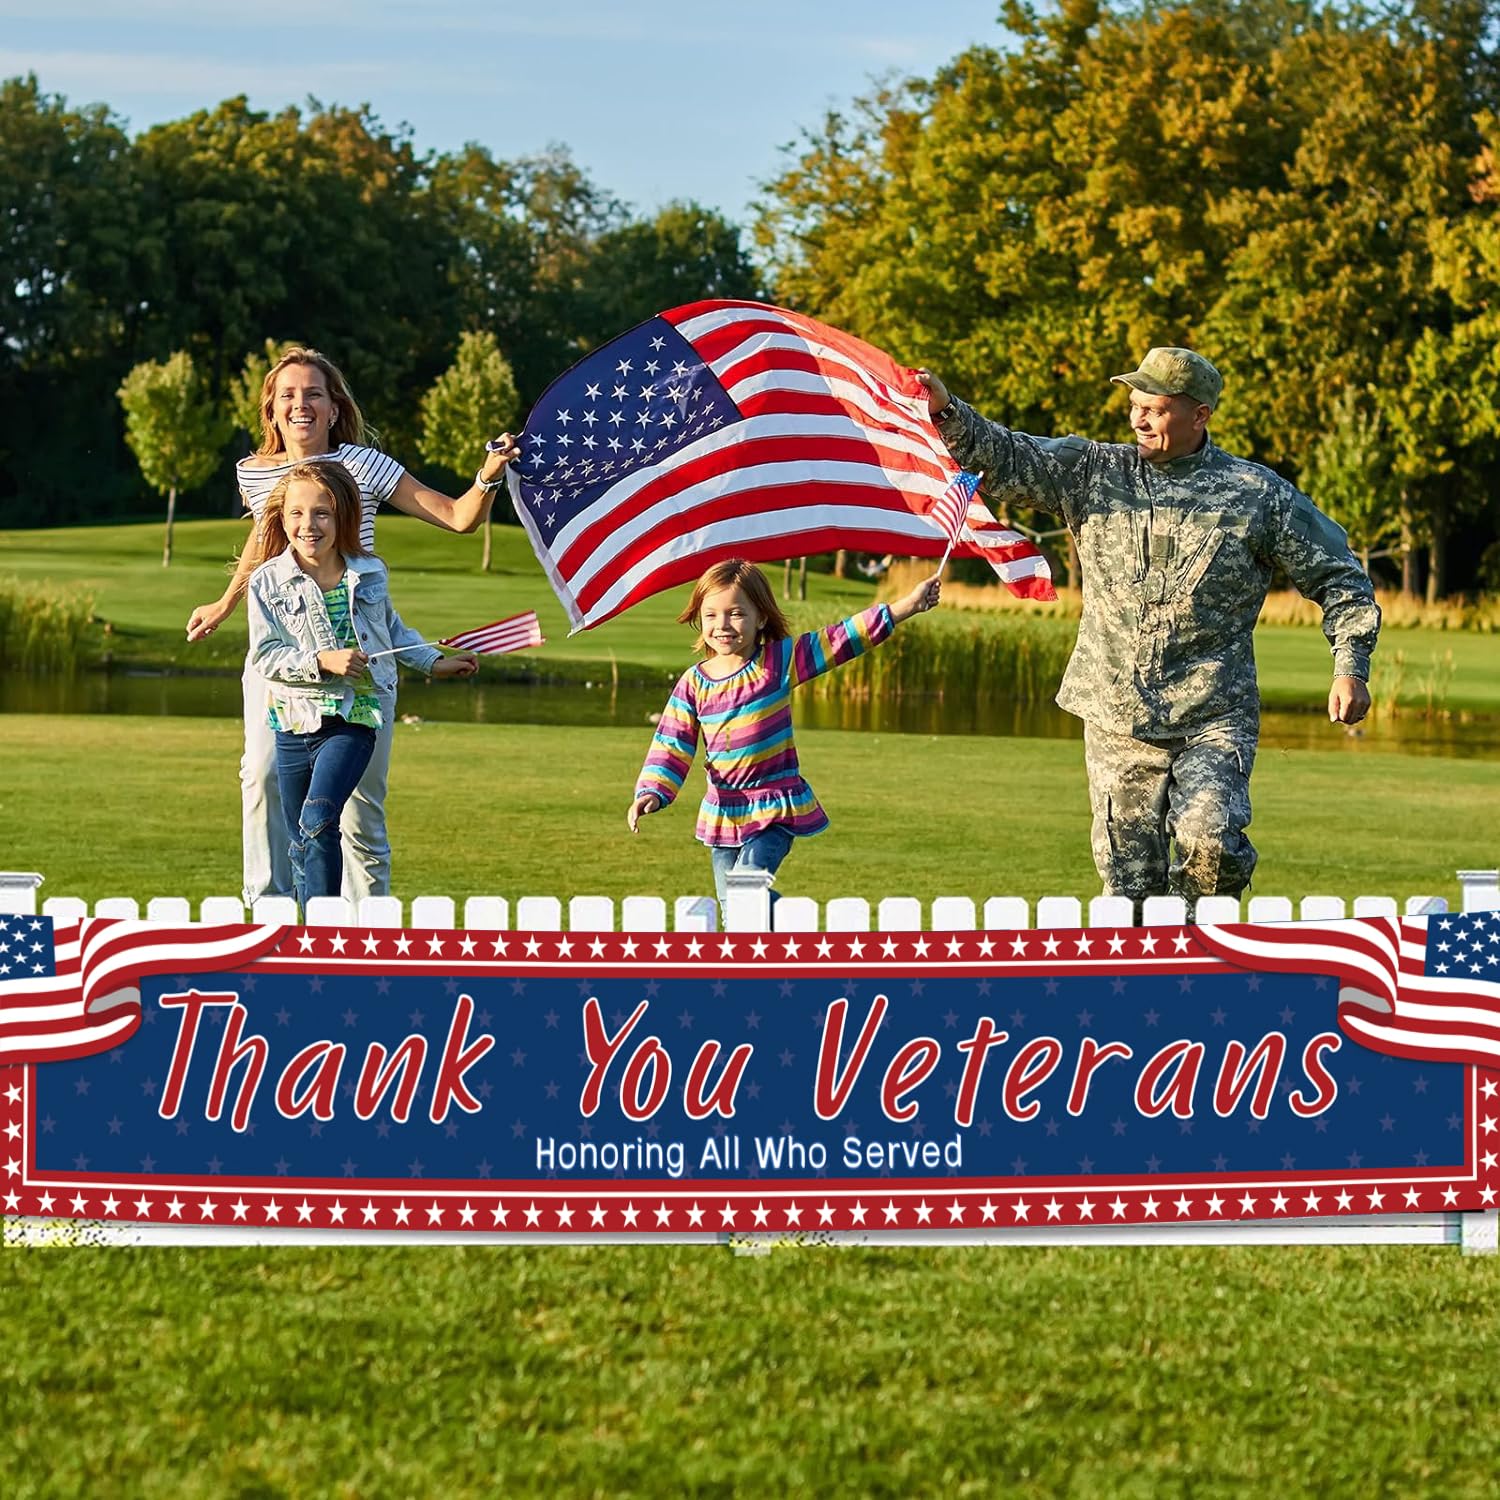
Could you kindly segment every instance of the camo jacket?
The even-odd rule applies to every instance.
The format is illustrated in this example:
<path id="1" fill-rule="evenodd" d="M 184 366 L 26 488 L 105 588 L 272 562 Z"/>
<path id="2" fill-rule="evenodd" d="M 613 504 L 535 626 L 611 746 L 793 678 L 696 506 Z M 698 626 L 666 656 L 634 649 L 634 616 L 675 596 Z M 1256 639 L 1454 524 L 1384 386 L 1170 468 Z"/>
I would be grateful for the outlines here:
<path id="1" fill-rule="evenodd" d="M 1335 675 L 1367 679 L 1381 619 L 1370 580 L 1350 551 L 1344 531 L 1287 481 L 1261 465 L 1229 455 L 1207 440 L 1195 453 L 1153 465 L 1133 445 L 1100 443 L 1077 437 L 1037 438 L 992 423 L 956 398 L 938 429 L 956 462 L 983 475 L 982 492 L 991 498 L 1016 501 L 1060 516 L 1076 540 L 1082 571 L 1083 611 L 1077 641 L 1057 698 L 1059 706 L 1091 723 L 1142 738 L 1172 738 L 1211 723 L 1239 723 L 1253 733 L 1260 713 L 1251 635 L 1277 566 L 1297 589 L 1321 607 Z"/>

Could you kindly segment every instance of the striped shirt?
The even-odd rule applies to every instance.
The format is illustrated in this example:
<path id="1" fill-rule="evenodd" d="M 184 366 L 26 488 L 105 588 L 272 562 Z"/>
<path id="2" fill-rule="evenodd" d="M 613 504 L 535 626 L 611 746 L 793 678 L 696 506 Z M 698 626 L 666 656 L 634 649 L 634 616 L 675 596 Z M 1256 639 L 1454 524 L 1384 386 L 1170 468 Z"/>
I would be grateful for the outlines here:
<path id="1" fill-rule="evenodd" d="M 375 513 L 380 503 L 389 500 L 406 471 L 397 460 L 371 447 L 344 443 L 337 450 L 305 461 L 338 461 L 344 465 L 358 485 L 362 501 L 361 544 L 373 553 Z M 277 483 L 298 461 L 290 461 L 268 467 L 254 466 L 247 457 L 236 465 L 237 482 L 245 505 L 258 524 L 270 493 Z"/>
<path id="2" fill-rule="evenodd" d="M 792 688 L 858 656 L 887 639 L 895 626 L 888 606 L 883 604 L 795 639 L 766 643 L 739 672 L 715 681 L 695 665 L 678 680 L 662 713 L 634 795 L 654 795 L 665 806 L 677 797 L 692 761 L 701 731 L 708 786 L 697 817 L 696 838 L 709 846 L 736 846 L 774 824 L 805 837 L 826 829 L 829 819 L 801 774 L 792 734 L 790 700 Z"/>

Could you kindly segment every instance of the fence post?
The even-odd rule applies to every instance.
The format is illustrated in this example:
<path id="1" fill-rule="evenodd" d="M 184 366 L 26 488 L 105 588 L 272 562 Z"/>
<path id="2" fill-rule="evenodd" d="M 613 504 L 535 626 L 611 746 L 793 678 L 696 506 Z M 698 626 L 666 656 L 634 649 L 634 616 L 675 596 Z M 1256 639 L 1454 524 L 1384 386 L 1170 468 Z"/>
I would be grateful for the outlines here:
<path id="1" fill-rule="evenodd" d="M 1500 1251 L 1500 1210 L 1460 1213 L 1460 1241 L 1462 1253 L 1466 1255 L 1482 1254 L 1493 1255 Z"/>
<path id="2" fill-rule="evenodd" d="M 37 914 L 37 892 L 44 879 L 43 875 L 33 872 L 0 872 L 0 914 L 10 915 L 33 916 Z"/>
<path id="3" fill-rule="evenodd" d="M 726 897 L 724 905 L 724 931 L 729 932 L 769 932 L 771 928 L 771 892 L 772 872 L 751 868 L 730 870 L 726 880 Z"/>

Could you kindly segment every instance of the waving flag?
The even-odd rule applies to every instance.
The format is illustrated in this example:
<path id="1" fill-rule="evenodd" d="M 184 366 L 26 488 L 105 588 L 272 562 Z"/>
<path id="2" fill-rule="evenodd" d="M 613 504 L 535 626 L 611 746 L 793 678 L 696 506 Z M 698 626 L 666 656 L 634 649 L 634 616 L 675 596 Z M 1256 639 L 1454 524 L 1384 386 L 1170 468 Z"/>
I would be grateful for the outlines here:
<path id="1" fill-rule="evenodd" d="M 1500 911 L 1413 918 L 1361 918 L 1344 921 L 1228 926 L 1200 925 L 1194 930 L 1201 944 L 1224 959 L 1261 970 L 1309 972 L 1334 976 L 1340 984 L 1338 1019 L 1346 1033 L 1372 1049 L 1396 1055 L 1500 1068 Z"/>
<path id="2" fill-rule="evenodd" d="M 710 564 L 732 557 L 769 561 L 841 548 L 937 558 L 948 537 L 929 513 L 959 472 L 928 416 L 925 393 L 914 372 L 847 334 L 787 310 L 751 302 L 707 301 L 664 312 L 597 350 L 554 382 L 536 403 L 521 436 L 522 458 L 507 471 L 514 506 L 576 631 L 599 624 L 652 593 L 695 580 Z M 998 524 L 974 501 L 957 552 L 988 559 L 1013 592 L 1027 597 L 1054 598 L 1046 563 L 1032 542 Z"/>
<path id="3" fill-rule="evenodd" d="M 438 644 L 455 649 L 472 651 L 482 654 L 503 654 L 542 644 L 544 640 L 535 611 L 527 611 L 441 640 Z"/>
<path id="4" fill-rule="evenodd" d="M 941 528 L 946 539 L 946 545 L 939 568 L 941 572 L 960 537 L 971 505 L 974 501 L 982 477 L 962 470 L 929 511 L 930 518 Z"/>
<path id="5" fill-rule="evenodd" d="M 140 1020 L 139 979 L 145 976 L 210 971 L 252 961 L 275 948 L 289 929 L 278 925 L 173 925 L 149 921 L 91 918 L 57 927 L 49 917 L 0 916 L 0 1064 L 29 1063 L 86 1056 L 120 1044 L 136 1030 Z"/>

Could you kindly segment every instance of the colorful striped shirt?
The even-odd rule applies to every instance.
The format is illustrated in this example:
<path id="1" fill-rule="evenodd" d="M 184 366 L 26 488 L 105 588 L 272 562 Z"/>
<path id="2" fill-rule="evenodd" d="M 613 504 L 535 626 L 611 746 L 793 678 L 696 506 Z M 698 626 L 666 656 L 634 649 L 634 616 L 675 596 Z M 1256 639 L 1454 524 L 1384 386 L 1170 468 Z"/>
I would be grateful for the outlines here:
<path id="1" fill-rule="evenodd" d="M 883 603 L 850 618 L 794 638 L 765 644 L 740 671 L 716 681 L 695 665 L 678 680 L 662 714 L 636 788 L 636 796 L 653 795 L 665 806 L 678 796 L 702 735 L 707 787 L 697 818 L 696 838 L 711 846 L 734 846 L 778 823 L 795 835 L 810 836 L 827 828 L 829 819 L 801 774 L 792 734 L 790 700 L 792 688 L 856 657 L 887 639 L 895 626 L 889 608 Z"/>

